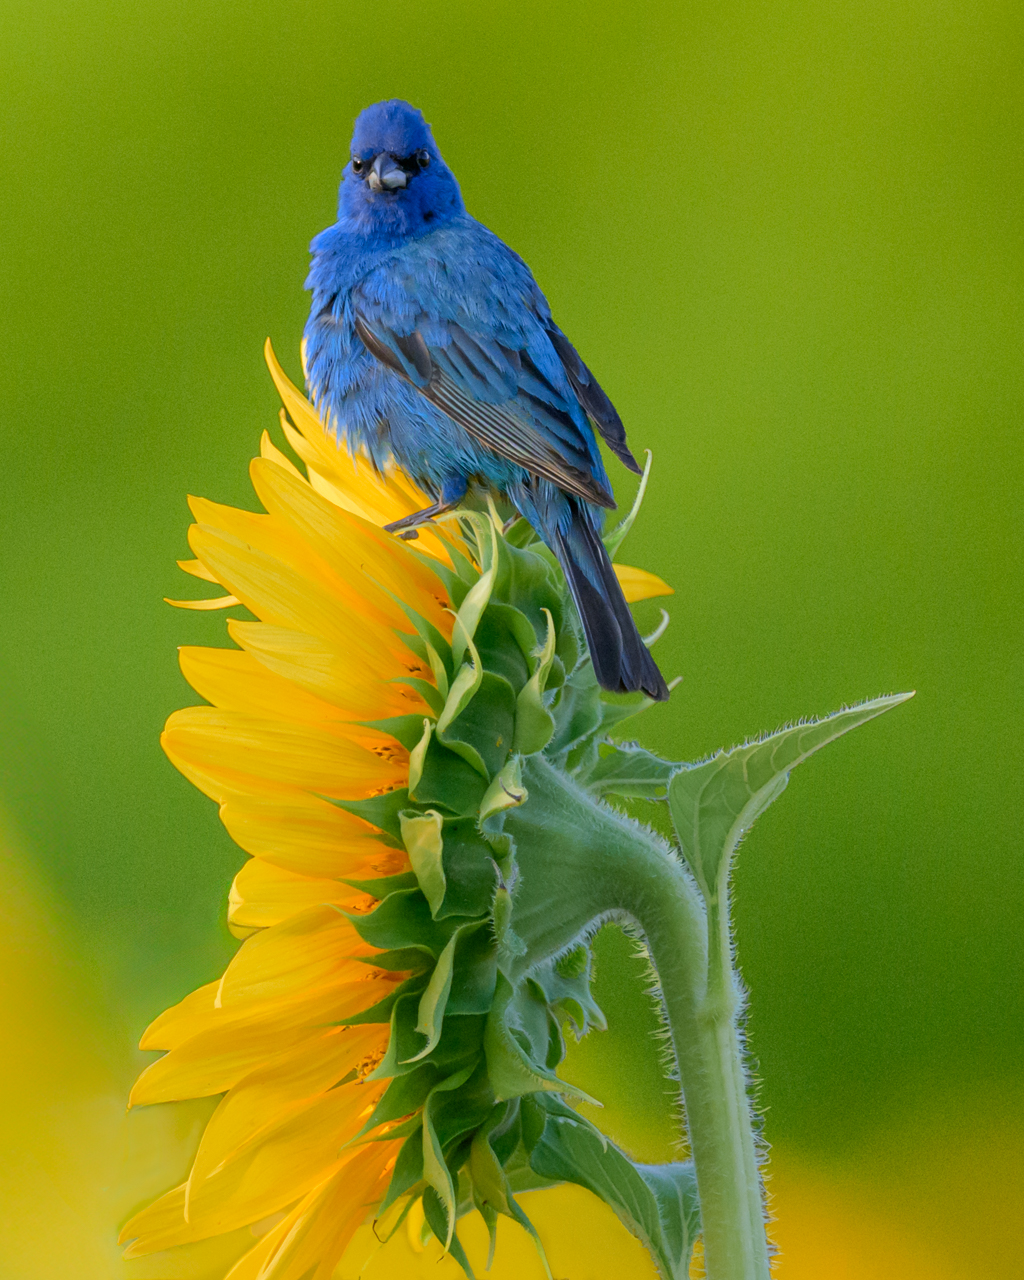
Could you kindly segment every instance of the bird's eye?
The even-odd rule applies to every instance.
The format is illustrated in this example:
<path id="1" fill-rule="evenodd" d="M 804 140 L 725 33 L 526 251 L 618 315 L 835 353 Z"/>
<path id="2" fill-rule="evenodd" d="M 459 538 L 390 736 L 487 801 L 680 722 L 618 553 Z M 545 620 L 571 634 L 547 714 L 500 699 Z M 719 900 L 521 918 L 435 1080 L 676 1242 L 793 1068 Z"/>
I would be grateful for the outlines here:
<path id="1" fill-rule="evenodd" d="M 421 170 L 426 169 L 430 163 L 430 153 L 425 149 L 421 149 L 415 153 L 415 158 L 418 165 Z"/>
<path id="2" fill-rule="evenodd" d="M 358 174 L 362 174 L 364 167 L 364 161 L 357 157 L 353 157 L 351 163 L 353 173 Z"/>

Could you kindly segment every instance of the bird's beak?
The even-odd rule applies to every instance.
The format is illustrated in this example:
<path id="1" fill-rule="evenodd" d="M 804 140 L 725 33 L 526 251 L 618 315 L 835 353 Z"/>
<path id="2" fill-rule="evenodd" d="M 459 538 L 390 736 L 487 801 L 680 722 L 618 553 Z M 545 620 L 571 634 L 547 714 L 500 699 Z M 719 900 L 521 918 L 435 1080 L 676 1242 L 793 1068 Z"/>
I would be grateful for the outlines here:
<path id="1" fill-rule="evenodd" d="M 368 185 L 372 191 L 378 192 L 382 190 L 390 191 L 405 187 L 407 183 L 407 176 L 405 172 L 396 162 L 394 158 L 390 153 L 382 152 L 375 157 L 367 179 Z"/>

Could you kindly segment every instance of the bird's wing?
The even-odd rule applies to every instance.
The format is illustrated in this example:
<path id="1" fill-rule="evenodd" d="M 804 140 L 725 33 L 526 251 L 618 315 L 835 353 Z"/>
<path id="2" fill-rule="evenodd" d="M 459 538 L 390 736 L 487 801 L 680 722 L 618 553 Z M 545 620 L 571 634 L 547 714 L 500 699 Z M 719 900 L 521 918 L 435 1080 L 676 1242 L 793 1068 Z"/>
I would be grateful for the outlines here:
<path id="1" fill-rule="evenodd" d="M 579 402 L 596 426 L 605 442 L 625 466 L 640 475 L 641 469 L 626 442 L 624 425 L 613 404 L 565 334 L 556 326 L 552 325 L 547 328 L 550 339 Z"/>
<path id="2" fill-rule="evenodd" d="M 507 344 L 485 336 L 464 317 L 439 317 L 422 311 L 411 324 L 404 316 L 402 325 L 388 324 L 379 307 L 360 308 L 356 298 L 355 328 L 360 340 L 376 359 L 403 377 L 486 448 L 594 504 L 610 508 L 615 507 L 585 418 L 570 401 L 577 399 L 568 385 L 563 393 L 538 364 L 529 342 L 505 332 Z M 536 341 L 551 343 L 539 319 L 536 325 Z"/>

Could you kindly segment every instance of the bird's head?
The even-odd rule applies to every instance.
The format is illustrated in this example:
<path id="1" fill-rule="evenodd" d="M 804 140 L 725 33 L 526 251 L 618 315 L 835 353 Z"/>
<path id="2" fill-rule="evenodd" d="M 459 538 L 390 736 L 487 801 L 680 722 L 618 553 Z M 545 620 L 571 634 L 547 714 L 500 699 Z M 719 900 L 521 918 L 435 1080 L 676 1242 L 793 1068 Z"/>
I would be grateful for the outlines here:
<path id="1" fill-rule="evenodd" d="M 465 210 L 458 184 L 442 158 L 422 113 L 401 99 L 380 102 L 365 109 L 356 120 L 351 146 L 351 158 L 344 170 L 339 195 L 339 215 L 351 228 L 375 237 L 402 238 L 428 233 Z"/>

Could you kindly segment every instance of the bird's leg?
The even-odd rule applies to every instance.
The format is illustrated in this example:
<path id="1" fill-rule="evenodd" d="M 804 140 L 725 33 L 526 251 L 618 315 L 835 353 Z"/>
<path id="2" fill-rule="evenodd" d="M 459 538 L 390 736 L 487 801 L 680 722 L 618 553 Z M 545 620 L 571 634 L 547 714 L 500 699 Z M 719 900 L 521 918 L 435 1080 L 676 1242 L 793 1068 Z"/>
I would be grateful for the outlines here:
<path id="1" fill-rule="evenodd" d="M 443 514 L 456 508 L 465 496 L 467 485 L 466 479 L 460 478 L 454 481 L 447 481 L 443 484 L 440 498 L 433 505 L 383 526 L 386 532 L 399 534 L 405 540 L 415 539 L 418 535 L 417 530 L 419 526 L 432 520 L 437 516 Z"/>

